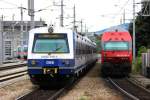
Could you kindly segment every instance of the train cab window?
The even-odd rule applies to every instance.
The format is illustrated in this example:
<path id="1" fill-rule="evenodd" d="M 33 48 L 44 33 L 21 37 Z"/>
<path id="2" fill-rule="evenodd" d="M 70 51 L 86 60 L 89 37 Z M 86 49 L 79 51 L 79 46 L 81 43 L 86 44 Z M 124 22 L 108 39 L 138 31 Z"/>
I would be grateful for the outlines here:
<path id="1" fill-rule="evenodd" d="M 21 47 L 18 47 L 18 50 L 16 51 L 21 52 Z"/>
<path id="2" fill-rule="evenodd" d="M 28 50 L 28 48 L 26 47 L 24 47 L 24 52 L 27 52 Z"/>
<path id="3" fill-rule="evenodd" d="M 129 48 L 129 43 L 127 42 L 107 42 L 105 43 L 104 44 L 104 50 L 128 50 Z"/>
<path id="4" fill-rule="evenodd" d="M 67 34 L 36 34 L 34 38 L 34 43 L 32 51 L 34 53 L 69 53 L 69 48 L 68 43 Z"/>

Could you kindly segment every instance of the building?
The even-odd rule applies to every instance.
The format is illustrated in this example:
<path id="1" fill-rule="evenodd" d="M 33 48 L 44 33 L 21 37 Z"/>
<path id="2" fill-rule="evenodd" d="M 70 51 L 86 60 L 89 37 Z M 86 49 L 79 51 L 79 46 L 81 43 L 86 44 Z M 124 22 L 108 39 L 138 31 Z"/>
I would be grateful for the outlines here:
<path id="1" fill-rule="evenodd" d="M 27 45 L 28 37 L 28 32 L 31 28 L 31 21 L 23 21 L 22 23 L 23 27 L 23 31 L 21 35 L 21 21 L 3 21 L 1 22 L 3 33 L 2 31 L 3 36 L 2 34 L 3 44 L 2 46 L 3 50 L 3 60 L 14 58 L 16 55 L 16 50 L 19 45 L 21 45 L 21 42 L 23 42 L 23 45 Z M 40 27 L 44 25 L 46 23 L 43 21 L 35 21 L 35 27 Z"/>

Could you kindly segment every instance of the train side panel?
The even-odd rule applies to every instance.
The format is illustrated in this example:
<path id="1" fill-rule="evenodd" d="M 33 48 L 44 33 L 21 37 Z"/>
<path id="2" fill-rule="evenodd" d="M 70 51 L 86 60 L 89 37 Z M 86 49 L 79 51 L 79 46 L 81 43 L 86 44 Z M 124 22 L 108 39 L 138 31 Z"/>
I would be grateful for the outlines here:
<path id="1" fill-rule="evenodd" d="M 81 73 L 83 69 L 97 60 L 96 48 L 96 44 L 94 43 L 86 37 L 76 34 L 75 35 L 75 44 L 74 49 L 75 47 L 74 51 L 75 57 L 75 74 L 78 74 L 81 70 Z"/>

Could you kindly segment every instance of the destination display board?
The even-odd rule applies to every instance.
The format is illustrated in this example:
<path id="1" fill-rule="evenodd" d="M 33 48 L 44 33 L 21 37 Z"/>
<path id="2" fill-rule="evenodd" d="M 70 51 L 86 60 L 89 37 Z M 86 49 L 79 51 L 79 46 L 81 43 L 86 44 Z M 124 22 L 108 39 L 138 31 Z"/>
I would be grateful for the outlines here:
<path id="1" fill-rule="evenodd" d="M 67 38 L 67 34 L 54 34 L 56 33 L 52 34 L 47 34 L 49 33 L 45 34 L 35 34 L 35 38 L 49 38 L 54 39 L 52 38 L 57 39 L 58 38 L 59 39 L 63 38 Z"/>

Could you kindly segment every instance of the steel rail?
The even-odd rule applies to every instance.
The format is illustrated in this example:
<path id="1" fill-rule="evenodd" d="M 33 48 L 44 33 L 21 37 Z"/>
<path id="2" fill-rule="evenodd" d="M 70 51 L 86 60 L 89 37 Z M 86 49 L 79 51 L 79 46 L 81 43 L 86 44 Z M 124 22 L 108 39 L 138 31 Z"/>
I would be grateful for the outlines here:
<path id="1" fill-rule="evenodd" d="M 4 77 L 0 78 L 0 82 L 2 82 L 13 79 L 19 77 L 20 77 L 27 74 L 27 71 L 22 71 L 24 72 L 16 73 L 15 73 L 11 75 Z"/>
<path id="2" fill-rule="evenodd" d="M 0 88 L 1 88 L 8 85 L 8 84 L 13 83 L 15 83 L 13 82 L 19 78 L 23 78 L 26 74 L 27 76 L 27 67 L 26 65 L 25 67 L 26 63 L 15 63 L 13 64 L 7 64 L 0 67 Z"/>
<path id="3" fill-rule="evenodd" d="M 22 100 L 31 99 L 35 99 L 37 98 L 33 98 L 35 94 L 35 93 L 39 93 L 35 95 L 40 97 L 37 97 L 41 99 L 42 97 L 39 96 L 44 94 L 47 95 L 48 94 L 49 96 L 43 99 L 48 100 L 57 100 L 57 98 L 71 87 L 75 85 L 74 84 L 78 83 L 75 81 L 74 83 L 74 80 L 70 80 L 70 82 L 61 88 L 57 90 L 53 90 L 52 88 L 52 90 L 48 90 L 49 93 L 47 93 L 47 90 L 43 91 L 45 90 L 42 90 L 39 88 L 30 92 L 26 93 L 15 99 L 16 100 Z M 41 91 L 43 92 L 45 93 L 41 93 Z"/>
<path id="4" fill-rule="evenodd" d="M 140 100 L 140 99 L 133 95 L 129 93 L 123 89 L 118 85 L 110 78 L 107 79 L 120 91 L 130 98 L 134 100 Z"/>
<path id="5" fill-rule="evenodd" d="M 24 72 L 27 71 L 27 66 L 22 66 L 24 67 L 20 67 L 15 69 L 13 68 L 14 69 L 4 70 L 0 71 L 0 78 L 7 76 L 12 75 L 16 73 Z"/>
<path id="6" fill-rule="evenodd" d="M 149 92 L 150 94 L 150 90 L 146 89 L 145 87 L 138 84 L 139 83 L 134 82 L 130 79 L 127 79 L 129 82 L 139 87 L 140 88 L 141 88 L 147 92 Z"/>
<path id="7" fill-rule="evenodd" d="M 17 68 L 22 66 L 26 66 L 27 65 L 26 61 L 25 63 L 17 63 L 11 64 L 7 65 L 9 64 L 5 64 L 2 66 L 0 66 L 0 71 L 10 69 Z"/>
<path id="8" fill-rule="evenodd" d="M 64 88 L 61 89 L 51 96 L 48 100 L 55 100 L 63 93 L 65 92 L 63 91 L 66 91 L 70 88 L 72 87 L 79 82 L 80 79 L 76 80 L 75 79 L 71 80 L 71 82 L 67 84 Z"/>
<path id="9" fill-rule="evenodd" d="M 84 73 L 85 74 L 82 74 L 78 77 L 71 78 L 73 79 L 68 82 L 70 83 L 68 83 L 63 87 L 56 91 L 48 91 L 53 93 L 52 94 L 50 97 L 49 97 L 43 100 L 57 100 L 58 97 L 65 92 L 66 93 L 67 92 L 74 86 L 86 75 L 89 70 L 88 68 Z M 36 91 L 37 90 L 33 90 L 32 92 L 28 93 L 25 94 L 17 98 L 16 100 L 26 100 L 27 98 L 25 97 L 34 96 L 31 94 L 35 94 L 33 92 L 36 92 L 37 94 L 38 90 Z M 38 94 L 35 95 L 37 96 L 40 94 L 36 95 Z M 31 98 L 32 100 L 34 99 L 32 98 Z M 46 92 L 45 94 L 47 94 Z"/>

